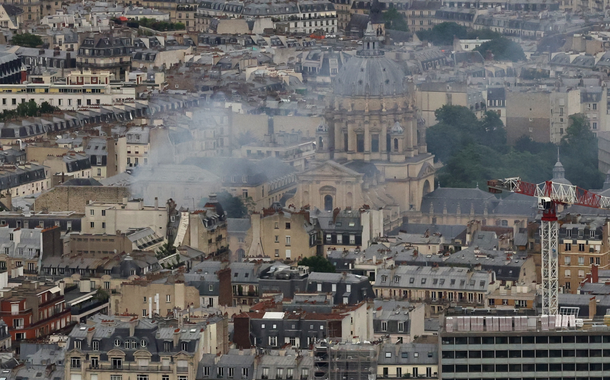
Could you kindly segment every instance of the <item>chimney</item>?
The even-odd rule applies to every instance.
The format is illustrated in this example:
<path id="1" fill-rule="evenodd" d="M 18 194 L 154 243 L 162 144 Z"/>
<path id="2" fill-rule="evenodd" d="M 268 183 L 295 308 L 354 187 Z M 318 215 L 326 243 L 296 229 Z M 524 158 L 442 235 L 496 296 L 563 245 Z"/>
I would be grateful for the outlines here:
<path id="1" fill-rule="evenodd" d="M 159 206 L 158 201 L 158 197 L 155 197 L 155 203 L 154 201 L 155 210 L 157 210 Z"/>
<path id="2" fill-rule="evenodd" d="M 178 348 L 178 346 L 180 338 L 180 331 L 182 331 L 178 328 L 179 329 L 175 329 L 173 335 L 173 342 L 174 348 Z"/>
<path id="3" fill-rule="evenodd" d="M 597 307 L 596 297 L 594 296 L 589 299 L 589 319 L 593 319 L 595 317 L 597 310 L 596 311 Z"/>
<path id="4" fill-rule="evenodd" d="M 87 343 L 90 348 L 91 345 L 92 339 L 94 335 L 95 331 L 95 327 L 90 327 L 87 331 Z M 131 336 L 133 336 L 132 334 Z"/>
<path id="5" fill-rule="evenodd" d="M 138 319 L 137 317 L 133 317 L 129 322 L 129 333 L 131 337 L 135 336 L 135 329 L 138 323 Z"/>
<path id="6" fill-rule="evenodd" d="M 598 265 L 594 264 L 593 264 L 591 268 L 591 282 L 593 283 L 597 283 L 599 282 L 598 271 Z"/>

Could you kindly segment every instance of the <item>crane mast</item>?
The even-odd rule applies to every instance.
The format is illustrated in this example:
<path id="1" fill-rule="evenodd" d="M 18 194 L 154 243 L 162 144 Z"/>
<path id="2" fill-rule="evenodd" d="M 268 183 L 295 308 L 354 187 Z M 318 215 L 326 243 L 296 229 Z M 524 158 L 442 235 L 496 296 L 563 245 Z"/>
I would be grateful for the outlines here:
<path id="1" fill-rule="evenodd" d="M 610 209 L 610 198 L 596 194 L 576 186 L 549 181 L 538 184 L 525 182 L 517 177 L 493 180 L 488 181 L 489 192 L 498 193 L 505 191 L 531 196 L 538 198 L 538 208 L 542 213 L 540 232 L 541 241 L 542 297 L 542 313 L 548 315 L 558 314 L 559 307 L 558 302 L 559 285 L 558 280 L 558 268 L 559 256 L 558 247 L 559 243 L 557 209 L 559 205 L 578 205 L 595 208 Z"/>

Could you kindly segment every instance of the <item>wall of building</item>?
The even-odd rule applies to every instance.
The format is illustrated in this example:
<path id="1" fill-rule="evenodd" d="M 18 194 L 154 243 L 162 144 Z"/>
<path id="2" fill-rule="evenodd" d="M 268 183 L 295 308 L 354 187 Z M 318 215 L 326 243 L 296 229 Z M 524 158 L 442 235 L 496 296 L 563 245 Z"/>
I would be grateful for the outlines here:
<path id="1" fill-rule="evenodd" d="M 126 313 L 140 316 L 144 316 L 144 310 L 148 316 L 151 309 L 153 313 L 157 313 L 162 316 L 166 315 L 175 308 L 182 310 L 186 309 L 190 306 L 197 308 L 201 307 L 198 289 L 192 286 L 187 286 L 183 283 L 167 284 L 156 284 L 147 282 L 141 283 L 123 284 L 119 292 L 110 296 L 110 313 L 114 315 Z M 157 294 L 159 298 L 158 306 L 155 300 Z"/>
<path id="2" fill-rule="evenodd" d="M 79 213 L 85 213 L 85 208 L 89 201 L 95 201 L 111 203 L 117 203 L 130 196 L 128 187 L 115 187 L 89 186 L 85 187 L 81 186 L 77 187 L 69 186 L 57 186 L 41 194 L 34 202 L 33 207 L 35 211 L 44 211 L 48 212 L 65 211 L 69 210 Z"/>
<path id="3" fill-rule="evenodd" d="M 521 137 L 525 135 L 531 138 L 535 141 L 545 143 L 550 141 L 550 94 L 547 92 L 515 92 L 507 91 L 506 96 L 506 101 L 507 105 L 506 110 L 507 115 L 506 122 L 507 139 L 509 144 L 513 144 Z"/>
<path id="4" fill-rule="evenodd" d="M 275 132 L 284 131 L 302 131 L 303 137 L 307 137 L 311 138 L 315 137 L 315 131 L 322 121 L 322 117 L 300 116 L 274 116 L 274 124 Z M 233 114 L 233 136 L 238 136 L 249 131 L 257 138 L 263 140 L 268 131 L 268 116 L 265 114 L 258 115 L 242 114 Z"/>

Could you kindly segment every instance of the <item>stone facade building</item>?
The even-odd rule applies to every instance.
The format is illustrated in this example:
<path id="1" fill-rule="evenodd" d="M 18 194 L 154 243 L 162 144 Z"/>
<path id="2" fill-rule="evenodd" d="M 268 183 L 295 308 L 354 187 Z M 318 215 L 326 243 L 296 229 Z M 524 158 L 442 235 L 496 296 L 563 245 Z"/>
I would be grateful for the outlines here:
<path id="1" fill-rule="evenodd" d="M 297 192 L 290 202 L 298 206 L 308 205 L 329 211 L 336 207 L 357 209 L 366 204 L 373 208 L 384 208 L 384 221 L 386 225 L 410 210 L 418 210 L 422 196 L 433 189 L 433 156 L 427 152 L 424 123 L 420 123 L 414 103 L 413 90 L 401 65 L 385 57 L 380 47 L 380 38 L 369 24 L 357 55 L 347 61 L 333 81 L 334 95 L 326 107 L 325 122 L 316 130 L 316 158 L 318 165 L 298 175 L 299 184 Z"/>

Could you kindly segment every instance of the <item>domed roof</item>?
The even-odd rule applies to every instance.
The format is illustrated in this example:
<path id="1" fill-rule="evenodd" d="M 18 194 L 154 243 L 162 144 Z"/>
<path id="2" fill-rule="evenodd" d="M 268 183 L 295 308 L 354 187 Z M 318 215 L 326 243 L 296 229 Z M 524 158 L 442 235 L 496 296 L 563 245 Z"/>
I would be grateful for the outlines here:
<path id="1" fill-rule="evenodd" d="M 554 165 L 552 182 L 560 184 L 573 185 L 570 181 L 565 178 L 565 170 L 561 162 L 560 163 L 559 152 L 559 147 L 558 149 L 558 155 L 556 164 Z"/>
<path id="2" fill-rule="evenodd" d="M 385 57 L 378 47 L 379 43 L 379 39 L 375 36 L 375 32 L 369 23 L 363 42 L 362 49 L 357 52 L 357 55 L 349 59 L 340 70 L 338 74 L 334 79 L 334 93 L 338 95 L 347 96 L 364 96 L 399 95 L 406 94 L 408 91 L 405 81 L 405 72 L 400 65 Z"/>
<path id="3" fill-rule="evenodd" d="M 398 121 L 396 121 L 392 128 L 391 127 L 390 133 L 394 135 L 400 135 L 404 133 L 404 129 L 403 129 Z"/>

